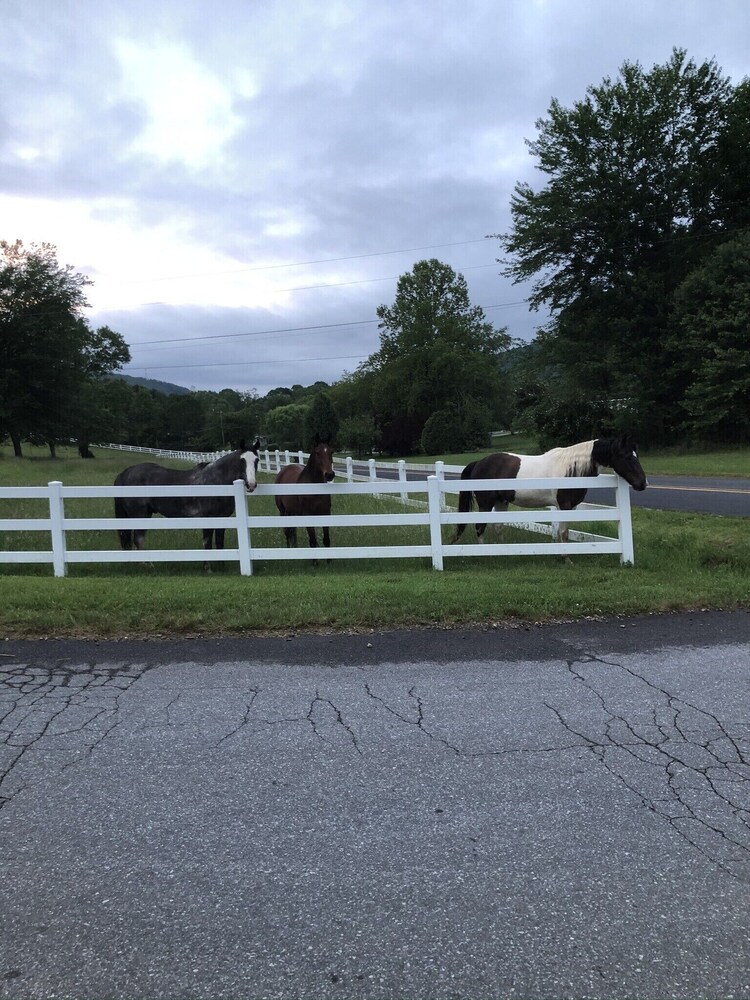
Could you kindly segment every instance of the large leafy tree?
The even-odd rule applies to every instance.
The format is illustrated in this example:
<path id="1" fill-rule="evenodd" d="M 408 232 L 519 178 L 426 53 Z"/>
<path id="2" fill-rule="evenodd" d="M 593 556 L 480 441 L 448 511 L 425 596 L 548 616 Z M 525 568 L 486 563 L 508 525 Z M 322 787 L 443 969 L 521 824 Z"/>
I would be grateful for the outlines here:
<path id="1" fill-rule="evenodd" d="M 33 244 L 27 249 L 19 240 L 12 244 L 0 240 L 0 428 L 11 437 L 16 455 L 21 456 L 21 442 L 24 437 L 54 441 L 70 431 L 84 382 L 101 378 L 129 360 L 129 351 L 121 336 L 105 327 L 93 331 L 82 316 L 87 303 L 85 293 L 89 279 L 57 261 L 55 248 L 49 244 Z"/>
<path id="2" fill-rule="evenodd" d="M 363 365 L 363 372 L 371 374 L 372 404 L 381 433 L 382 447 L 391 452 L 408 453 L 418 444 L 426 422 L 434 412 L 453 406 L 459 426 L 481 399 L 493 410 L 501 410 L 507 401 L 500 359 L 510 345 L 509 336 L 486 321 L 482 309 L 470 302 L 465 278 L 440 261 L 432 259 L 418 262 L 411 271 L 400 277 L 393 306 L 381 305 L 377 311 L 380 322 L 380 349 Z"/>
<path id="3" fill-rule="evenodd" d="M 676 325 L 681 333 L 681 358 L 687 384 L 684 400 L 687 424 L 699 437 L 729 440 L 750 440 L 750 260 L 750 231 L 745 231 L 742 235 L 721 245 L 703 265 L 691 272 L 676 293 Z"/>
<path id="4" fill-rule="evenodd" d="M 677 49 L 665 65 L 646 71 L 637 63 L 624 63 L 617 78 L 589 88 L 584 99 L 567 109 L 553 99 L 546 117 L 537 122 L 538 136 L 528 146 L 547 182 L 537 191 L 528 183 L 517 184 L 511 206 L 513 226 L 501 239 L 507 258 L 507 273 L 518 281 L 532 280 L 532 306 L 548 305 L 553 317 L 541 341 L 545 363 L 559 370 L 566 394 L 584 393 L 593 399 L 627 399 L 635 402 L 648 433 L 668 436 L 679 423 L 679 400 L 686 387 L 672 376 L 678 369 L 678 340 L 673 335 L 674 294 L 681 282 L 726 236 L 726 228 L 735 209 L 748 204 L 747 139 L 747 85 L 734 90 L 713 61 L 697 64 Z"/>
<path id="5" fill-rule="evenodd" d="M 333 403 L 328 393 L 320 392 L 314 398 L 309 408 L 307 415 L 305 440 L 304 445 L 309 451 L 316 436 L 321 440 L 325 441 L 335 446 L 339 428 L 339 418 Z"/>

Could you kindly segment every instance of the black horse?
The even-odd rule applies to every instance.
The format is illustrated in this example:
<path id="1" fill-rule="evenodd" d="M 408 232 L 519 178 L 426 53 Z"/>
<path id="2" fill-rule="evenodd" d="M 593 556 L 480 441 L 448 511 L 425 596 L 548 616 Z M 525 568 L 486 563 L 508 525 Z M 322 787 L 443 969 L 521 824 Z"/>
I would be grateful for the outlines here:
<path id="1" fill-rule="evenodd" d="M 247 492 L 252 493 L 256 487 L 256 474 L 259 458 L 259 440 L 250 449 L 240 448 L 212 462 L 203 462 L 188 470 L 175 470 L 152 463 L 143 463 L 127 468 L 116 477 L 114 486 L 193 486 L 228 485 L 239 479 L 243 481 Z M 234 512 L 234 500 L 232 496 L 180 497 L 133 497 L 115 497 L 115 516 L 119 518 L 144 518 L 156 513 L 166 517 L 228 517 Z M 122 528 L 117 531 L 122 549 L 144 549 L 146 530 Z M 223 549 L 225 528 L 203 528 L 203 549 L 211 549 L 214 535 L 216 549 Z"/>
<path id="2" fill-rule="evenodd" d="M 460 491 L 458 510 L 464 514 L 471 509 L 473 492 L 479 511 L 507 511 L 509 504 L 530 508 L 556 505 L 559 510 L 573 510 L 584 500 L 587 490 L 579 488 L 535 490 L 523 489 L 521 480 L 526 478 L 569 477 L 593 477 L 598 475 L 600 465 L 610 467 L 636 490 L 641 491 L 647 487 L 647 480 L 639 459 L 637 444 L 628 435 L 616 438 L 600 438 L 576 444 L 566 448 L 556 448 L 538 456 L 521 455 L 509 453 L 495 453 L 468 464 L 461 473 L 461 480 L 504 479 L 519 479 L 518 489 L 494 490 L 482 490 L 478 483 L 476 490 Z M 560 523 L 557 533 L 558 541 L 568 541 L 568 528 L 566 523 Z M 486 524 L 478 523 L 476 527 L 477 539 L 482 542 Z M 456 542 L 464 530 L 466 524 L 458 524 L 452 541 Z"/>

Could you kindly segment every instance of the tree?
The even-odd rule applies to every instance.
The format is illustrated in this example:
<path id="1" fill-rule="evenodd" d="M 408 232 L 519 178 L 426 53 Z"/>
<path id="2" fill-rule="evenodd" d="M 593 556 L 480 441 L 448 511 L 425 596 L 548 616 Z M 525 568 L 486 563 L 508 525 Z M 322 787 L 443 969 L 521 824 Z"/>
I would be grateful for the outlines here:
<path id="1" fill-rule="evenodd" d="M 302 449 L 305 437 L 305 429 L 308 413 L 308 407 L 303 404 L 291 404 L 283 406 L 278 406 L 265 415 L 265 431 L 270 440 L 278 447 L 286 449 Z"/>
<path id="2" fill-rule="evenodd" d="M 54 444 L 68 429 L 69 415 L 86 381 L 99 378 L 129 361 L 128 347 L 120 336 L 107 328 L 91 330 L 81 315 L 87 304 L 84 290 L 91 280 L 58 263 L 55 248 L 49 244 L 33 244 L 27 250 L 19 240 L 12 244 L 0 240 L 0 426 L 10 435 L 16 456 L 22 455 L 21 439 L 31 435 Z"/>
<path id="3" fill-rule="evenodd" d="M 538 136 L 528 145 L 547 181 L 539 191 L 524 183 L 517 184 L 511 206 L 513 227 L 500 241 L 509 257 L 505 272 L 518 281 L 533 280 L 532 305 L 547 304 L 554 316 L 541 341 L 546 364 L 560 367 L 569 392 L 580 392 L 592 398 L 634 398 L 651 435 L 671 435 L 679 422 L 684 385 L 673 379 L 679 359 L 670 335 L 676 288 L 721 240 L 733 206 L 747 205 L 750 192 L 747 167 L 747 85 L 734 90 L 712 60 L 698 65 L 676 49 L 668 62 L 647 72 L 637 63 L 623 63 L 618 80 L 606 79 L 569 110 L 553 99 L 547 117 L 537 122 Z"/>
<path id="4" fill-rule="evenodd" d="M 376 311 L 381 321 L 380 348 L 361 368 L 371 375 L 372 406 L 381 432 L 382 448 L 393 453 L 408 453 L 418 448 L 425 423 L 433 413 L 450 405 L 457 407 L 460 424 L 466 411 L 478 400 L 487 401 L 492 408 L 504 407 L 507 392 L 501 367 L 501 357 L 510 345 L 510 337 L 487 322 L 481 308 L 470 304 L 465 278 L 440 261 L 433 259 L 416 263 L 411 271 L 399 278 L 393 306 L 381 305 Z"/>
<path id="5" fill-rule="evenodd" d="M 688 429 L 703 439 L 750 440 L 750 262 L 750 229 L 719 247 L 703 265 L 691 272 L 679 288 L 676 297 L 676 326 L 684 372 L 689 381 L 684 398 Z"/>
<path id="6" fill-rule="evenodd" d="M 370 455 L 378 437 L 378 431 L 373 418 L 371 414 L 361 414 L 356 416 L 348 417 L 341 421 L 339 432 L 339 436 L 343 446 L 352 450 L 355 456 L 360 458 L 366 455 Z"/>
<path id="7" fill-rule="evenodd" d="M 316 436 L 321 440 L 335 446 L 337 436 L 339 428 L 339 419 L 334 406 L 328 394 L 324 392 L 320 392 L 315 396 L 307 414 L 305 447 L 309 450 L 312 442 Z"/>

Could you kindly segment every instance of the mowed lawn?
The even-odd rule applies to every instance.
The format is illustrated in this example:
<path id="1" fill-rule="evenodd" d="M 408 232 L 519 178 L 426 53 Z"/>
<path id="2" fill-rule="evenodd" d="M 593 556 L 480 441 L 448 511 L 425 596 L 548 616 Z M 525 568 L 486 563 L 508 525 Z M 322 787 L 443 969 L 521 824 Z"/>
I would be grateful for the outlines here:
<path id="1" fill-rule="evenodd" d="M 314 566 L 308 562 L 256 561 L 253 577 L 241 577 L 235 561 L 206 574 L 200 563 L 110 564 L 73 564 L 66 579 L 54 579 L 51 566 L 0 564 L 0 633 L 4 636 L 87 636 L 212 635 L 303 630 L 357 630 L 393 627 L 539 621 L 678 609 L 750 607 L 750 519 L 639 510 L 632 511 L 636 566 L 621 567 L 617 555 L 575 556 L 571 564 L 552 556 L 448 557 L 443 573 L 433 570 L 428 559 L 339 560 Z M 111 485 L 116 474 L 142 456 L 97 449 L 95 460 L 82 461 L 72 449 L 62 449 L 56 461 L 31 448 L 28 458 L 18 459 L 0 449 L 0 485 L 42 485 L 56 478 L 68 485 Z M 427 527 L 332 528 L 332 545 L 427 543 Z M 748 451 L 727 451 L 704 457 L 705 474 L 742 476 Z M 157 531 L 157 517 L 147 539 L 147 547 L 200 547 L 200 530 Z M 404 510 L 396 501 L 387 498 L 343 497 L 336 499 L 336 513 Z M 643 456 L 646 473 L 671 472 L 697 475 L 694 465 L 679 466 L 679 460 L 699 461 L 701 455 Z M 115 532 L 82 532 L 69 535 L 69 547 L 116 548 Z M 46 515 L 46 502 L 2 500 L 0 518 Z M 0 550 L 49 546 L 41 534 L 0 532 Z M 112 500 L 66 501 L 68 515 L 112 516 Z M 281 527 L 253 530 L 254 546 L 284 546 Z M 250 497 L 251 513 L 276 514 L 272 497 Z M 529 534 L 506 529 L 504 541 L 531 540 Z M 460 464 L 475 456 L 442 456 L 448 464 Z M 598 534 L 614 533 L 614 525 L 590 526 Z M 227 531 L 227 548 L 235 546 L 235 532 Z M 307 545 L 306 533 L 300 530 L 300 545 Z M 523 449 L 509 440 L 509 451 Z M 187 464 L 163 460 L 176 467 Z M 464 538 L 474 537 L 470 526 Z"/>

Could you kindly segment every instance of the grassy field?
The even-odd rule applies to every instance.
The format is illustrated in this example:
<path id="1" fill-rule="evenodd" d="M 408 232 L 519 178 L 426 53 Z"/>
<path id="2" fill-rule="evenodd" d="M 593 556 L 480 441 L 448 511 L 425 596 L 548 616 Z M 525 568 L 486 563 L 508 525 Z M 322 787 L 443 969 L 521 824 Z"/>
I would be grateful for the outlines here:
<path id="1" fill-rule="evenodd" d="M 444 573 L 434 571 L 427 560 L 336 561 L 315 567 L 307 563 L 257 562 L 252 578 L 241 577 L 235 563 L 208 575 L 199 564 L 111 565 L 75 565 L 66 579 L 54 579 L 50 566 L 0 565 L 0 636 L 216 635 L 268 631 L 374 629 L 392 627 L 549 620 L 704 607 L 750 606 L 750 519 L 633 510 L 636 566 L 621 567 L 617 556 L 578 556 L 571 565 L 553 557 L 449 558 Z M 101 450 L 94 461 L 81 461 L 70 448 L 55 462 L 32 450 L 28 459 L 16 460 L 0 451 L 0 485 L 39 485 L 58 478 L 68 485 L 111 483 L 118 471 L 138 457 Z M 198 529 L 184 532 L 150 532 L 148 544 L 198 546 Z M 111 501 L 70 501 L 73 515 L 111 516 Z M 115 547 L 114 533 L 73 534 L 70 544 L 98 548 Z M 365 544 L 372 529 L 349 528 L 332 530 L 333 544 Z M 0 547 L 7 549 L 40 544 L 34 533 L 0 535 Z M 255 545 L 284 545 L 280 529 L 253 532 Z M 395 544 L 413 541 L 418 528 L 389 528 L 389 540 Z M 249 500 L 256 513 L 273 513 L 273 499 L 257 497 Z M 22 501 L 2 501 L 0 517 L 15 517 Z M 743 465 L 728 467 L 744 457 L 725 458 L 726 474 L 743 475 Z M 345 498 L 347 504 L 386 504 L 391 501 Z M 354 511 L 341 500 L 336 512 Z M 446 461 L 459 464 L 463 458 L 445 455 Z M 508 532 L 507 541 L 529 536 Z M 233 545 L 233 533 L 228 533 L 227 546 Z M 604 534 L 608 525 L 594 529 Z M 648 472 L 656 471 L 643 459 Z"/>

